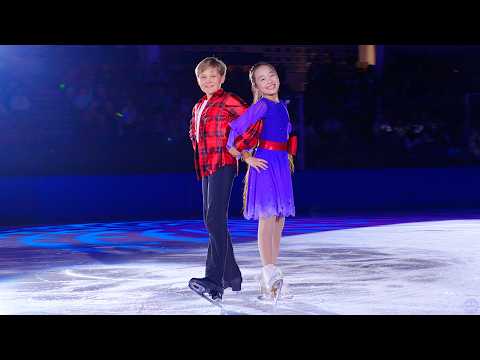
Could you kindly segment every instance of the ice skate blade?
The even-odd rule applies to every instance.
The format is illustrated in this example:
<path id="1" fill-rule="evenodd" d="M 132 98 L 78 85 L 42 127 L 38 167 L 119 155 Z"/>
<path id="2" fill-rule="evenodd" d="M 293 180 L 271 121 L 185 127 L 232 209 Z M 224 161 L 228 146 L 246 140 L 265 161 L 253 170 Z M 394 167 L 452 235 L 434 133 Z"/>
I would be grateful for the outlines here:
<path id="1" fill-rule="evenodd" d="M 189 288 L 197 294 L 212 304 L 222 309 L 223 309 L 222 299 L 216 299 L 214 300 L 210 298 L 205 294 L 208 293 L 208 292 L 206 288 L 202 286 L 195 282 L 189 282 Z"/>
<path id="2" fill-rule="evenodd" d="M 276 280 L 272 286 L 272 290 L 273 304 L 276 305 L 280 296 L 281 290 L 283 286 L 283 279 L 278 279 L 280 280 Z"/>
<path id="3" fill-rule="evenodd" d="M 189 281 L 189 288 L 195 292 L 200 293 L 198 294 L 202 293 L 203 294 L 207 292 L 206 288 L 195 282 L 191 281 L 190 283 Z"/>

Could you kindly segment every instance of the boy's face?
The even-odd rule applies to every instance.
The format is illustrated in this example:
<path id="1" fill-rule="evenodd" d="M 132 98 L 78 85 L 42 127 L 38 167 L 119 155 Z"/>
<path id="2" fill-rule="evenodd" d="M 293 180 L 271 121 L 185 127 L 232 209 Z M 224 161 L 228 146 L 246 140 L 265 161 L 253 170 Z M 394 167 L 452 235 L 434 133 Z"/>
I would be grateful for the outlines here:
<path id="1" fill-rule="evenodd" d="M 225 80 L 225 75 L 221 76 L 219 72 L 216 68 L 212 67 L 208 67 L 202 72 L 198 75 L 197 80 L 200 87 L 203 92 L 208 96 L 213 95 L 216 91 L 220 89 Z"/>

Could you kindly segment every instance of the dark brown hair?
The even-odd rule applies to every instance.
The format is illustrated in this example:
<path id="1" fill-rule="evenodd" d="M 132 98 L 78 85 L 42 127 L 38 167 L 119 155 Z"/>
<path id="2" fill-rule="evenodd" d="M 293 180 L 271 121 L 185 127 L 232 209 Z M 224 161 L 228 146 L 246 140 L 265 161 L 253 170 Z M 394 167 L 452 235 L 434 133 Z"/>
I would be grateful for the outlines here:
<path id="1" fill-rule="evenodd" d="M 274 66 L 269 63 L 265 62 L 259 62 L 254 65 L 251 68 L 249 72 L 249 78 L 251 83 L 253 96 L 253 103 L 256 103 L 261 97 L 255 90 L 255 85 L 256 87 L 255 81 L 254 74 L 257 69 L 261 66 L 267 66 L 271 68 L 272 70 L 276 72 L 276 70 Z"/>

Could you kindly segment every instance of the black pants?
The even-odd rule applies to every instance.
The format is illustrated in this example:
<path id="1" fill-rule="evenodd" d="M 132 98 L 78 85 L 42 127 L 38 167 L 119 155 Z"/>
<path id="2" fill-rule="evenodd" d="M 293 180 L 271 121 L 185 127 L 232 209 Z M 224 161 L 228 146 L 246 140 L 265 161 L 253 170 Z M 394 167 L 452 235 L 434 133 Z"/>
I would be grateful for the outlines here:
<path id="1" fill-rule="evenodd" d="M 233 250 L 231 238 L 227 227 L 229 203 L 233 182 L 236 175 L 236 166 L 226 166 L 219 169 L 213 174 L 202 179 L 203 206 L 203 214 L 204 220 L 209 236 L 209 242 L 205 276 L 218 285 L 222 287 L 222 280 L 230 280 L 241 277 L 241 272 L 235 260 Z"/>

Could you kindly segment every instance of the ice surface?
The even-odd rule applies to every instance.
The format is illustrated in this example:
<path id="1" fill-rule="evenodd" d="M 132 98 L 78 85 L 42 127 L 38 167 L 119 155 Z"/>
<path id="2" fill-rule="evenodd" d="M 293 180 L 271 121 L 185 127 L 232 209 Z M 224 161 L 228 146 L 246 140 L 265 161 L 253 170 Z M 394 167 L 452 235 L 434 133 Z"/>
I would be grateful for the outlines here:
<path id="1" fill-rule="evenodd" d="M 255 278 L 261 266 L 256 242 L 248 241 L 234 244 L 235 254 L 244 278 L 242 293 L 235 294 L 228 290 L 223 294 L 226 314 L 313 314 L 317 315 L 338 314 L 477 314 L 480 310 L 480 220 L 464 220 L 430 221 L 315 232 L 283 237 L 279 262 L 293 298 L 280 299 L 276 308 L 257 299 L 258 290 Z M 95 252 L 75 251 L 73 247 L 32 249 L 11 235 L 0 239 L 1 266 L 0 271 L 0 314 L 213 314 L 221 314 L 220 310 L 193 293 L 187 286 L 189 278 L 203 276 L 206 251 L 205 243 L 189 247 L 181 247 L 182 251 L 162 252 L 155 248 L 108 248 L 111 253 L 118 252 L 119 257 L 107 261 Z M 93 250 L 101 251 L 109 244 L 91 244 Z"/>

